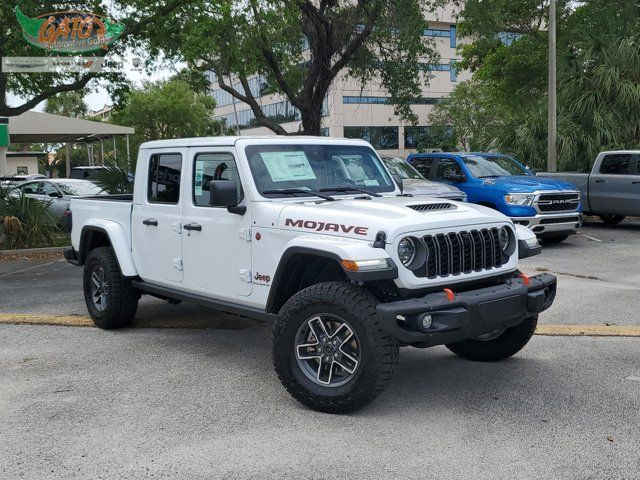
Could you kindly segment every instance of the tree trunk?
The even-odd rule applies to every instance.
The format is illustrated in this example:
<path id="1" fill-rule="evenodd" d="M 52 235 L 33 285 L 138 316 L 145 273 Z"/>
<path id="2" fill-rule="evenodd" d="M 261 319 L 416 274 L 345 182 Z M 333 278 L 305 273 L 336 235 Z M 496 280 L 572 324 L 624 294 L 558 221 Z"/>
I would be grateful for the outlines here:
<path id="1" fill-rule="evenodd" d="M 312 102 L 309 107 L 301 111 L 302 128 L 305 135 L 320 136 L 322 127 L 322 114 L 323 100 L 319 102 Z"/>

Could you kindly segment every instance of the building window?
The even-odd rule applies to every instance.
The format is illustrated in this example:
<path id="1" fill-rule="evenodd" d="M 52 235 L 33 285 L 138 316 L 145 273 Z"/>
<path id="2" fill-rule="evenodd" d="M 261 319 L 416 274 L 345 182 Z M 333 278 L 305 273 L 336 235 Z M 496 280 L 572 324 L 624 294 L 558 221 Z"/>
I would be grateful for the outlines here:
<path id="1" fill-rule="evenodd" d="M 328 127 L 326 127 L 321 129 L 320 136 L 327 137 L 331 136 L 330 135 L 330 132 Z"/>
<path id="2" fill-rule="evenodd" d="M 420 147 L 426 147 L 429 145 L 430 135 L 430 131 L 431 127 L 427 126 L 408 126 L 404 128 L 404 140 L 405 148 L 410 149 L 416 149 Z"/>
<path id="3" fill-rule="evenodd" d="M 267 86 L 266 78 L 262 76 L 258 76 L 248 79 L 247 81 L 251 94 L 256 98 L 261 97 Z M 221 107 L 230 105 L 234 102 L 234 98 L 230 93 L 218 88 L 212 90 L 211 94 L 216 101 L 216 107 Z M 244 93 L 244 88 L 240 82 L 236 82 L 231 87 L 243 95 Z M 215 81 L 217 82 L 217 77 Z"/>
<path id="4" fill-rule="evenodd" d="M 263 113 L 270 119 L 280 123 L 284 123 L 301 120 L 301 115 L 299 110 L 291 105 L 288 100 L 262 106 Z M 260 126 L 256 119 L 255 115 L 251 109 L 245 109 L 237 112 L 237 123 L 239 128 L 243 129 L 256 127 Z M 236 123 L 236 113 L 230 113 L 223 115 L 217 116 L 212 119 L 215 121 L 223 121 L 227 127 L 235 127 Z M 322 107 L 322 116 L 328 115 L 328 99 L 325 97 Z"/>
<path id="5" fill-rule="evenodd" d="M 399 145 L 399 127 L 356 127 L 344 126 L 344 136 L 347 138 L 359 138 L 369 142 L 375 149 L 397 149 Z"/>
<path id="6" fill-rule="evenodd" d="M 343 104 L 390 104 L 390 97 L 362 96 L 343 96 Z M 411 101 L 412 104 L 417 105 L 422 105 L 435 104 L 442 101 L 442 97 L 425 97 L 423 98 L 416 98 Z"/>
<path id="7" fill-rule="evenodd" d="M 26 166 L 17 166 L 16 171 L 18 175 L 28 174 L 28 167 Z"/>
<path id="8" fill-rule="evenodd" d="M 423 36 L 441 37 L 446 38 L 450 37 L 450 30 L 440 29 L 429 28 L 423 31 Z"/>
<path id="9" fill-rule="evenodd" d="M 450 66 L 450 81 L 453 82 L 457 82 L 457 68 L 454 60 L 452 60 Z"/>
<path id="10" fill-rule="evenodd" d="M 449 31 L 450 35 L 450 48 L 456 48 L 456 38 L 457 30 L 455 25 L 451 25 Z"/>

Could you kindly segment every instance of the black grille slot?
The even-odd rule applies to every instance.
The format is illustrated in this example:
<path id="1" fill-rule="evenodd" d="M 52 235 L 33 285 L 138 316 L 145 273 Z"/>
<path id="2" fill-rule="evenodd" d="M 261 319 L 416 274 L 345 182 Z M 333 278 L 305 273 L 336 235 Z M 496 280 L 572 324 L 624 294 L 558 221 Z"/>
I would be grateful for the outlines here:
<path id="1" fill-rule="evenodd" d="M 485 270 L 502 266 L 502 254 L 499 244 L 499 234 L 497 228 L 475 230 L 423 236 L 423 240 L 426 250 L 425 264 L 413 271 L 416 276 L 421 277 L 434 278 Z"/>
<path id="2" fill-rule="evenodd" d="M 579 202 L 579 194 L 575 193 L 569 193 L 565 194 L 541 194 L 536 202 L 539 210 L 543 212 L 572 211 L 577 209 Z"/>
<path id="3" fill-rule="evenodd" d="M 417 211 L 429 211 L 449 209 L 455 206 L 450 203 L 431 203 L 429 204 L 421 204 L 407 205 L 407 207 Z"/>

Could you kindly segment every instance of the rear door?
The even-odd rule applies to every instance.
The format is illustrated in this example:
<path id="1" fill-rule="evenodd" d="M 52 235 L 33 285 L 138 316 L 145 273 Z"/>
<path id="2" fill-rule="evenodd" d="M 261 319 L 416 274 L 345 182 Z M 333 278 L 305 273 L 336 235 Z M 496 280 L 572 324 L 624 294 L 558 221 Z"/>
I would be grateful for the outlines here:
<path id="1" fill-rule="evenodd" d="M 182 282 L 183 277 L 181 221 L 182 217 L 182 203 L 185 197 L 184 186 L 185 181 L 183 173 L 186 160 L 186 148 L 174 148 L 176 149 L 149 150 L 148 167 L 141 180 L 145 183 L 145 194 L 133 206 L 131 226 L 134 257 L 139 275 L 143 280 L 154 283 L 167 284 Z"/>
<path id="2" fill-rule="evenodd" d="M 251 214 L 248 210 L 242 215 L 228 212 L 227 208 L 210 206 L 210 182 L 217 180 L 234 180 L 237 185 L 237 194 L 242 206 L 245 205 L 242 182 L 237 165 L 234 149 L 229 147 L 190 148 L 188 169 L 189 182 L 188 194 L 184 195 L 183 214 L 183 252 L 186 275 L 184 285 L 195 290 L 222 298 L 250 295 L 252 289 L 251 276 Z"/>
<path id="3" fill-rule="evenodd" d="M 640 214 L 640 175 L 637 171 L 638 154 L 626 153 L 614 153 L 603 156 L 598 172 L 591 174 L 589 182 L 589 200 L 591 209 L 596 213 L 607 214 L 634 215 Z"/>

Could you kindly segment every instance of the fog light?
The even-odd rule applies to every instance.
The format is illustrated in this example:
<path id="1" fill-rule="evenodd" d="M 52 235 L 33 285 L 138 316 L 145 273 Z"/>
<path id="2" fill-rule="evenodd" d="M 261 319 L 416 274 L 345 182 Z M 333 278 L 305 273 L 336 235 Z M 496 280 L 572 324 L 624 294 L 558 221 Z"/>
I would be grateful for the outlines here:
<path id="1" fill-rule="evenodd" d="M 426 314 L 422 316 L 422 328 L 425 330 L 429 329 L 431 327 L 432 323 L 432 316 L 428 314 Z"/>

